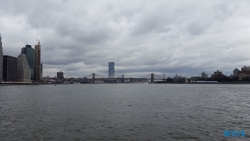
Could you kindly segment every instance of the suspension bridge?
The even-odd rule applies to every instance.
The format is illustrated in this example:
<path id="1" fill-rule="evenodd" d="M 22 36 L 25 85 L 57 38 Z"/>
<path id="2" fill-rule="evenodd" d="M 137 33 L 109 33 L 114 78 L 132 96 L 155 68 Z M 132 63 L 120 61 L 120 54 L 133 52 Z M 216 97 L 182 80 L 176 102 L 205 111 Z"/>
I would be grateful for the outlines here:
<path id="1" fill-rule="evenodd" d="M 158 74 L 152 73 L 142 77 L 124 77 L 124 75 L 120 76 L 122 77 L 111 78 L 95 73 L 93 73 L 85 76 L 84 75 L 83 81 L 84 79 L 83 83 L 97 83 L 101 82 L 106 83 L 135 83 L 148 82 L 153 83 L 157 81 L 166 81 L 165 74 Z"/>

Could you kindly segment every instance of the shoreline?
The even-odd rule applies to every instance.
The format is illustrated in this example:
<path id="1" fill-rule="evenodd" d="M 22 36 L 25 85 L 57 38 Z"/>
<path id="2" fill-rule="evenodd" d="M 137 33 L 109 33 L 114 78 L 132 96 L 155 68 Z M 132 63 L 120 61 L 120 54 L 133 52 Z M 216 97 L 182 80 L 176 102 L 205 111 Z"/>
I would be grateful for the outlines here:
<path id="1" fill-rule="evenodd" d="M 214 84 L 218 84 L 216 85 L 225 84 L 238 84 L 236 85 L 245 84 L 250 84 L 250 82 L 246 83 L 152 83 L 155 84 L 189 84 L 196 85 L 194 84 L 198 85 L 211 84 L 209 85 Z M 0 86 L 8 86 L 23 85 L 56 85 L 54 84 L 24 84 L 12 83 L 8 83 L 6 84 L 0 83 Z M 144 84 L 142 83 L 101 83 L 104 84 Z M 55 84 L 58 85 L 75 85 L 73 84 Z M 90 84 L 96 84 L 94 83 L 87 83 Z M 149 83 L 147 84 L 152 84 L 150 83 Z"/>

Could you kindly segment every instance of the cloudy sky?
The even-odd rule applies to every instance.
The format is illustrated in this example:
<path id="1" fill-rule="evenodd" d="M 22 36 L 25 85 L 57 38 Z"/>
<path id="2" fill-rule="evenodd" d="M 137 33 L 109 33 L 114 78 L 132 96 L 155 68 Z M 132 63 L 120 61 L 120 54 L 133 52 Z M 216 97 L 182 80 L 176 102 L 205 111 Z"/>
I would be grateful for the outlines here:
<path id="1" fill-rule="evenodd" d="M 43 67 L 43 76 L 55 76 L 57 71 L 63 71 L 66 76 L 78 76 L 82 77 L 95 72 L 104 76 L 108 76 L 108 62 L 115 61 L 116 76 L 123 74 L 127 77 L 134 77 L 145 76 L 153 72 L 157 74 L 165 74 L 172 77 L 176 74 L 188 77 L 191 76 L 197 76 L 204 71 L 210 75 L 216 70 L 222 70 L 222 72 L 228 75 L 232 74 L 233 69 L 250 65 L 250 1 L 246 0 L 237 1 L 225 0 L 211 0 L 207 1 L 195 0 L 120 0 L 29 0 L 0 0 L 0 32 L 2 36 L 3 48 L 4 55 L 19 56 L 21 48 L 28 44 L 32 44 L 33 48 L 39 38 L 41 42 Z"/>

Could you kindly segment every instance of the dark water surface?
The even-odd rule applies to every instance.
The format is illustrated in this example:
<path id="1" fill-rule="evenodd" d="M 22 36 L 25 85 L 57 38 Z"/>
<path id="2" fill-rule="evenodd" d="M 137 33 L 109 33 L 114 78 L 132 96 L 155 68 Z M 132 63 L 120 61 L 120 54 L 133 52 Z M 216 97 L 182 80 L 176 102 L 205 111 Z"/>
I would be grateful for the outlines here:
<path id="1" fill-rule="evenodd" d="M 98 84 L 94 85 L 75 84 L 71 85 L 56 85 L 14 86 L 0 86 L 0 141 L 23 140 L 56 140 L 60 141 L 81 140 L 108 140 L 112 141 L 121 140 L 150 140 L 154 141 L 161 140 L 165 140 L 169 141 L 174 140 L 188 140 L 192 141 L 201 140 L 250 140 L 250 99 L 250 85 L 192 85 L 184 84 L 180 85 L 168 84 Z M 245 138 L 239 137 L 224 137 L 223 130 L 245 130 L 246 134 Z"/>

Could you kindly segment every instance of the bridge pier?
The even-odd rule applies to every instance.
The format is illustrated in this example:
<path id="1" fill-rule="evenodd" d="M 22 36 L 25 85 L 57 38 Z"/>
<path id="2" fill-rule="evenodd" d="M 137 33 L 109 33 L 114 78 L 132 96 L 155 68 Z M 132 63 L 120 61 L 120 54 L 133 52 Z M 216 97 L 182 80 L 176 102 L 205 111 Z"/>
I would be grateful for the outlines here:
<path id="1" fill-rule="evenodd" d="M 92 83 L 95 83 L 95 73 L 92 73 Z"/>
<path id="2" fill-rule="evenodd" d="M 154 73 L 151 73 L 151 83 L 154 83 Z"/>

